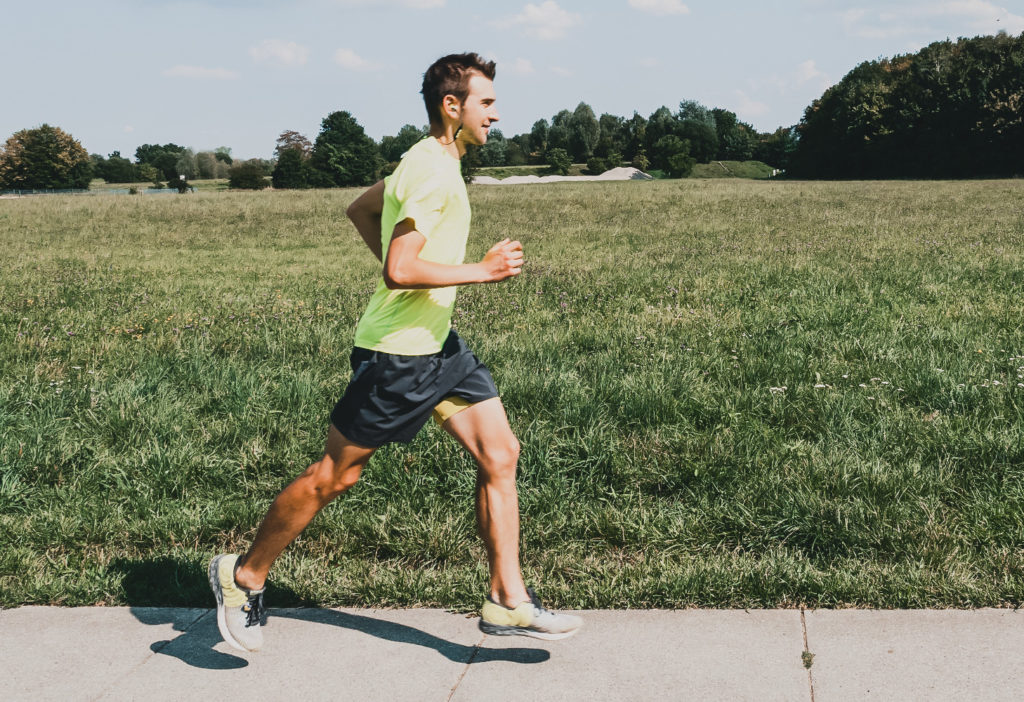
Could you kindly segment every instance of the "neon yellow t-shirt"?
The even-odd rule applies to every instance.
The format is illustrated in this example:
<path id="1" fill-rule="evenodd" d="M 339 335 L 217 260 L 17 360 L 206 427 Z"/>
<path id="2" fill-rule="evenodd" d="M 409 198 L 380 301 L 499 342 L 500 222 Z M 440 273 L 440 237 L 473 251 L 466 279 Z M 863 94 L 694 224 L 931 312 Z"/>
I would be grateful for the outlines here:
<path id="1" fill-rule="evenodd" d="M 459 161 L 450 155 L 435 138 L 428 137 L 414 145 L 405 155 L 392 175 L 385 179 L 381 237 L 382 250 L 386 256 L 394 227 L 407 218 L 413 218 L 415 229 L 427 239 L 419 257 L 424 260 L 444 264 L 463 263 L 470 224 L 471 212 Z M 457 286 L 418 290 L 389 290 L 381 278 L 356 330 L 355 346 L 391 354 L 425 355 L 439 352 L 448 335 Z"/>

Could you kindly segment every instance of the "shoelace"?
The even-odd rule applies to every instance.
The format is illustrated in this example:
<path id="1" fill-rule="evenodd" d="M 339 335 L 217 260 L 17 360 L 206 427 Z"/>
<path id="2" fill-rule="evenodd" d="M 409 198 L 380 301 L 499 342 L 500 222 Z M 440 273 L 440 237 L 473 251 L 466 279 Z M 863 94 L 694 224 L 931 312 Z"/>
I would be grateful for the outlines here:
<path id="1" fill-rule="evenodd" d="M 529 596 L 532 604 L 538 612 L 538 613 L 542 613 L 546 611 L 541 601 L 532 588 L 527 588 L 527 593 Z"/>
<path id="2" fill-rule="evenodd" d="M 246 627 L 256 626 L 260 625 L 265 614 L 265 607 L 263 597 L 265 591 L 261 590 L 257 592 L 250 593 L 246 605 L 242 608 L 246 615 Z"/>

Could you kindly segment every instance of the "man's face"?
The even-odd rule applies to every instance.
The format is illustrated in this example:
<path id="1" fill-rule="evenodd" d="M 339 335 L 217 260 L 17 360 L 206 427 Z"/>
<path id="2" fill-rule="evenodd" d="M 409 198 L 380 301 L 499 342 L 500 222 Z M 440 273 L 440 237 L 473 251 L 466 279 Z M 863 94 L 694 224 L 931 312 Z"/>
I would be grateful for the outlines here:
<path id="1" fill-rule="evenodd" d="M 482 145 L 486 143 L 491 123 L 498 121 L 499 117 L 495 104 L 496 99 L 492 80 L 474 71 L 470 77 L 468 84 L 469 93 L 462 106 L 461 116 L 462 120 L 462 130 L 458 137 L 466 143 L 477 145 Z"/>

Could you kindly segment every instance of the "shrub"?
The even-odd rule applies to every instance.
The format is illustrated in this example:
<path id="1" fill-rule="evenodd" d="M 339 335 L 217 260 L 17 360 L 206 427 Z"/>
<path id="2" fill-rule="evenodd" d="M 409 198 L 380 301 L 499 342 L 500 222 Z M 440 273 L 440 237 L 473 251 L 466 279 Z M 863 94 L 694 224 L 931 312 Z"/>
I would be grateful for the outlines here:
<path id="1" fill-rule="evenodd" d="M 264 167 L 258 160 L 254 159 L 248 161 L 237 163 L 232 166 L 229 171 L 229 187 L 239 189 L 250 189 L 259 190 L 269 186 L 269 181 L 264 174 Z"/>
<path id="2" fill-rule="evenodd" d="M 608 169 L 605 160 L 598 157 L 594 156 L 587 160 L 587 170 L 589 175 L 599 175 L 603 173 Z"/>
<path id="3" fill-rule="evenodd" d="M 631 166 L 645 172 L 650 168 L 650 162 L 646 155 L 645 151 L 641 149 L 635 156 L 632 161 Z"/>
<path id="4" fill-rule="evenodd" d="M 547 151 L 547 163 L 553 172 L 562 175 L 567 175 L 572 163 L 571 159 L 567 151 L 562 148 L 554 148 Z"/>

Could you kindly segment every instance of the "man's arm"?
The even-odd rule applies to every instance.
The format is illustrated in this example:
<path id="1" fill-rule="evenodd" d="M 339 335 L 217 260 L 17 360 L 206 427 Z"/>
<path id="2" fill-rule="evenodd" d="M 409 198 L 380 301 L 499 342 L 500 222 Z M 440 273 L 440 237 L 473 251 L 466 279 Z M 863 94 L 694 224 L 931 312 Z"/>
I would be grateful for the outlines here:
<path id="1" fill-rule="evenodd" d="M 367 245 L 378 260 L 383 261 L 381 237 L 381 216 L 383 208 L 384 181 L 382 179 L 369 188 L 348 207 L 346 213 Z"/>
<path id="2" fill-rule="evenodd" d="M 392 235 L 382 273 L 386 286 L 390 289 L 423 289 L 465 284 L 497 282 L 520 274 L 523 263 L 523 251 L 521 243 L 507 238 L 491 247 L 479 263 L 454 265 L 436 263 L 420 259 L 419 255 L 426 242 L 426 238 L 414 228 L 414 220 L 407 219 L 397 224 Z"/>

